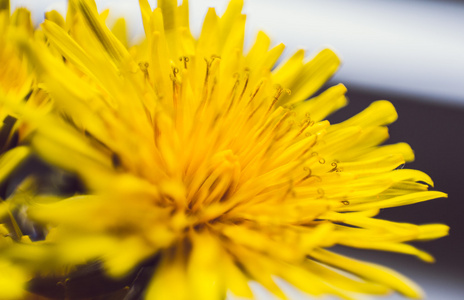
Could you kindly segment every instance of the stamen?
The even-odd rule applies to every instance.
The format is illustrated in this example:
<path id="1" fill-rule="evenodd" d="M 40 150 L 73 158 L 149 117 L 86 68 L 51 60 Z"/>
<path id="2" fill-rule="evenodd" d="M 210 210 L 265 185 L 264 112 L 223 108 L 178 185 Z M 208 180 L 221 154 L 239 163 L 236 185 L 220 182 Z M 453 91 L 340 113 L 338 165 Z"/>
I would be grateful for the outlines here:
<path id="1" fill-rule="evenodd" d="M 187 65 L 190 60 L 189 61 L 189 57 L 183 56 L 184 57 L 180 57 L 179 60 L 180 61 L 182 62 L 183 60 L 184 64 L 184 69 L 187 69 Z"/>
<path id="2" fill-rule="evenodd" d="M 148 62 L 139 62 L 138 65 L 140 69 L 144 74 L 145 79 L 149 79 L 149 74 L 148 70 L 149 64 Z"/>
<path id="3" fill-rule="evenodd" d="M 172 74 L 170 74 L 170 78 L 173 82 L 173 87 L 174 85 L 175 87 L 176 81 L 177 83 L 179 78 L 177 76 L 179 73 L 180 72 L 179 69 L 173 66 L 172 69 Z"/>
<path id="4" fill-rule="evenodd" d="M 340 162 L 336 160 L 332 162 L 331 165 L 333 168 L 328 172 L 338 172 L 342 171 L 338 168 L 338 163 Z"/>
<path id="5" fill-rule="evenodd" d="M 291 112 L 290 111 L 286 111 L 282 117 L 280 119 L 274 128 L 274 131 L 278 130 L 282 125 L 285 120 L 291 115 Z"/>
<path id="6" fill-rule="evenodd" d="M 242 99 L 245 92 L 247 88 L 249 80 L 250 70 L 247 68 L 246 67 L 244 71 L 245 77 L 244 75 L 245 81 L 244 86 L 239 98 L 239 102 Z"/>
<path id="7" fill-rule="evenodd" d="M 179 68 L 175 67 L 175 65 L 171 65 L 172 73 L 171 75 L 170 73 L 170 78 L 172 81 L 176 81 L 177 78 L 178 80 L 177 76 L 180 72 Z"/>
<path id="8" fill-rule="evenodd" d="M 203 97 L 201 102 L 199 108 L 203 107 L 205 105 L 208 98 L 208 86 L 210 78 L 211 67 L 213 63 L 216 59 L 220 59 L 220 57 L 215 55 L 213 55 L 210 61 L 206 58 L 204 58 L 204 59 L 206 63 L 206 74 L 203 89 Z M 214 84 L 215 86 L 216 82 L 215 80 L 213 87 L 214 90 Z"/>
<path id="9" fill-rule="evenodd" d="M 234 76 L 236 79 L 236 80 L 232 89 L 229 95 L 229 99 L 230 99 L 229 105 L 227 110 L 227 114 L 229 112 L 234 103 L 236 92 L 238 88 L 240 82 L 239 78 L 239 74 L 237 73 L 235 73 Z"/>
<path id="10" fill-rule="evenodd" d="M 299 184 L 304 181 L 311 178 L 315 178 L 319 180 L 320 181 L 322 181 L 321 177 L 316 175 L 314 175 L 312 174 L 312 170 L 308 167 L 304 167 L 303 170 L 307 172 L 308 172 L 308 174 L 300 180 L 297 184 Z"/>
<path id="11" fill-rule="evenodd" d="M 289 96 L 291 93 L 292 92 L 288 89 L 285 89 L 280 86 L 281 85 L 276 85 L 276 92 L 274 96 L 273 100 L 269 108 L 268 109 L 267 113 L 269 113 L 272 109 L 279 99 L 283 92 L 286 92 Z"/>
<path id="12" fill-rule="evenodd" d="M 173 69 L 173 73 L 176 78 L 178 73 L 179 73 L 179 69 L 174 67 Z"/>
<path id="13" fill-rule="evenodd" d="M 250 97 L 249 101 L 247 105 L 250 105 L 253 100 L 256 96 L 259 91 L 264 83 L 264 81 L 261 81 L 258 85 L 257 87 Z"/>
<path id="14" fill-rule="evenodd" d="M 274 141 L 277 141 L 288 135 L 287 134 L 291 131 L 291 130 L 293 126 L 294 122 L 293 120 L 289 120 L 288 125 L 287 127 L 286 125 L 286 129 L 281 132 L 280 135 L 277 135 L 277 132 L 274 138 Z M 292 112 L 289 112 L 289 116 L 291 113 Z M 287 117 L 288 119 L 288 116 Z M 282 122 L 283 124 L 283 121 Z"/>
<path id="15" fill-rule="evenodd" d="M 283 195 L 279 202 L 284 202 L 290 194 L 291 198 L 296 198 L 296 193 L 294 189 L 294 183 L 292 179 L 289 180 L 289 185 L 287 189 Z"/>
<path id="16" fill-rule="evenodd" d="M 306 180 L 307 179 L 309 179 L 312 175 L 312 170 L 309 168 L 308 167 L 304 167 L 303 170 L 309 173 L 298 182 L 300 183 Z"/>
<path id="17" fill-rule="evenodd" d="M 213 82 L 210 93 L 209 94 L 209 98 L 213 97 L 211 96 L 214 95 L 215 89 L 217 85 L 217 77 L 215 77 L 213 81 Z"/>
<path id="18" fill-rule="evenodd" d="M 262 101 L 253 111 L 248 118 L 249 121 L 259 109 L 261 106 L 262 108 L 262 103 L 263 105 Z M 260 134 L 261 136 L 261 133 Z"/>
<path id="19" fill-rule="evenodd" d="M 274 98 L 277 98 L 278 99 L 282 93 L 283 92 L 283 88 L 279 85 L 274 86 L 276 87 L 276 92 L 274 96 Z"/>
<path id="20" fill-rule="evenodd" d="M 178 77 L 177 79 L 177 74 L 179 74 L 179 69 L 175 67 L 172 67 L 173 73 L 170 77 L 172 81 L 173 85 L 173 99 L 174 115 L 174 119 L 177 125 L 178 121 L 178 108 L 180 96 L 179 97 L 180 91 L 180 85 Z"/>
<path id="21" fill-rule="evenodd" d="M 317 143 L 317 135 L 311 145 L 308 145 L 300 155 L 298 158 L 300 158 L 304 157 L 305 154 L 308 153 L 311 148 Z M 314 152 L 313 152 L 310 157 L 312 157 Z"/>
<path id="22" fill-rule="evenodd" d="M 309 117 L 305 119 L 301 125 L 302 128 L 300 130 L 295 137 L 295 138 L 299 136 L 309 127 L 312 122 L 310 118 Z M 309 132 L 305 134 L 306 137 L 309 137 L 311 134 Z M 308 135 L 307 135 L 308 133 L 310 134 Z"/>
<path id="23" fill-rule="evenodd" d="M 290 132 L 291 128 L 291 126 L 288 126 L 286 130 L 279 135 L 276 135 L 273 140 L 275 142 L 279 141 L 280 140 L 284 137 L 287 136 L 288 132 Z"/>

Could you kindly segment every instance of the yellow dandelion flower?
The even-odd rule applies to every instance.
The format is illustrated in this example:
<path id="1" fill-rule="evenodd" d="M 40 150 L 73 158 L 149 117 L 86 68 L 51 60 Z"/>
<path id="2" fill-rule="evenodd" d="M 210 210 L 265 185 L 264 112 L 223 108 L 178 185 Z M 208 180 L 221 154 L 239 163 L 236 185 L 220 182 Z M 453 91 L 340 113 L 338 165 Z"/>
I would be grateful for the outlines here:
<path id="1" fill-rule="evenodd" d="M 31 88 L 34 82 L 33 76 L 28 70 L 26 61 L 9 40 L 10 36 L 18 34 L 32 38 L 35 34 L 32 24 L 29 11 L 23 8 L 16 9 L 10 17 L 10 12 L 9 1 L 5 0 L 0 0 L 0 93 L 15 99 L 15 101 L 20 102 L 25 100 L 34 105 L 41 103 L 45 94 L 38 96 L 39 92 L 32 93 Z M 25 125 L 18 121 L 18 116 L 2 105 L 0 105 L 0 183 L 4 181 L 18 165 L 28 156 L 29 150 L 24 147 L 15 147 L 24 140 L 30 130 Z"/>
<path id="2" fill-rule="evenodd" d="M 317 53 L 307 63 L 302 49 L 275 68 L 285 46 L 272 47 L 269 37 L 261 31 L 248 54 L 243 53 L 245 20 L 241 0 L 232 0 L 223 16 L 219 17 L 213 8 L 208 10 L 200 36 L 196 38 L 190 33 L 187 0 L 178 6 L 176 0 L 160 0 L 153 11 L 146 0 L 139 0 L 146 39 L 128 48 L 124 24 L 121 20 L 110 30 L 105 24 L 106 12 L 99 14 L 93 0 L 70 0 L 66 19 L 52 11 L 41 26 L 47 43 L 20 35 L 11 38 L 33 64 L 41 89 L 53 100 L 53 109 L 32 109 L 3 93 L 1 101 L 35 129 L 30 141 L 32 149 L 49 163 L 79 175 L 88 190 L 66 199 L 38 198 L 27 203 L 28 217 L 49 230 L 46 240 L 32 243 L 17 242 L 2 250 L 5 256 L 20 262 L 26 272 L 42 274 L 29 284 L 28 291 L 61 297 L 71 296 L 77 275 L 95 262 L 101 263 L 105 276 L 120 284 L 111 291 L 128 286 L 123 292 L 149 299 L 224 299 L 228 291 L 240 297 L 253 298 L 248 282 L 253 279 L 279 297 L 286 297 L 274 280 L 278 277 L 311 295 L 332 295 L 351 300 L 359 293 L 381 295 L 396 291 L 414 299 L 421 296 L 421 290 L 401 275 L 384 267 L 356 260 L 332 252 L 326 248 L 338 245 L 411 254 L 427 262 L 434 261 L 430 255 L 406 243 L 415 240 L 430 240 L 446 235 L 448 228 L 440 224 L 418 225 L 392 222 L 375 218 L 380 209 L 410 204 L 447 196 L 440 192 L 427 190 L 433 181 L 421 171 L 397 168 L 415 157 L 408 144 L 381 145 L 388 137 L 387 126 L 398 118 L 395 109 L 388 101 L 377 101 L 359 114 L 340 124 L 330 124 L 324 117 L 346 104 L 345 86 L 336 85 L 314 96 L 341 63 L 330 48 Z M 43 274 L 47 272 L 62 272 L 60 276 Z M 95 284 L 90 275 L 84 284 Z M 109 293 L 107 289 L 101 288 L 97 293 Z"/>

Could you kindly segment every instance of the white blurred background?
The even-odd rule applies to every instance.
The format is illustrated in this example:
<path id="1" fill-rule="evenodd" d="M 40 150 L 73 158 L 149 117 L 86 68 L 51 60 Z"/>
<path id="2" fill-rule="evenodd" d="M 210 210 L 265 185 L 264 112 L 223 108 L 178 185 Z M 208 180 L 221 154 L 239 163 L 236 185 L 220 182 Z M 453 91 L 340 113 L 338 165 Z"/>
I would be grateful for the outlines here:
<path id="1" fill-rule="evenodd" d="M 391 90 L 410 95 L 416 95 L 424 99 L 456 104 L 464 106 L 464 3 L 442 0 L 288 0 L 247 0 L 245 4 L 245 12 L 248 16 L 248 41 L 253 39 L 258 29 L 262 29 L 270 35 L 276 43 L 282 42 L 287 45 L 287 54 L 298 48 L 304 48 L 310 52 L 325 46 L 335 49 L 343 59 L 344 65 L 333 80 L 351 85 L 374 89 Z M 112 18 L 124 16 L 130 19 L 130 34 L 135 37 L 141 32 L 142 28 L 137 0 L 96 0 L 100 9 L 111 7 Z M 65 13 L 66 0 L 12 0 L 12 6 L 25 6 L 33 8 L 34 21 L 39 22 L 43 19 L 43 12 L 52 8 Z M 221 14 L 229 0 L 190 0 L 193 31 L 198 32 L 207 7 L 215 6 Z M 151 0 L 153 6 L 157 3 Z"/>
<path id="2" fill-rule="evenodd" d="M 464 1 L 427 0 L 246 0 L 244 11 L 247 15 L 248 46 L 260 29 L 268 33 L 276 44 L 281 42 L 287 45 L 286 56 L 299 48 L 305 48 L 310 53 L 327 46 L 335 50 L 343 59 L 343 66 L 331 81 L 345 83 L 349 90 L 356 90 L 350 97 L 355 110 L 378 98 L 398 99 L 393 102 L 404 119 L 392 127 L 392 136 L 408 142 L 417 150 L 416 162 L 413 167 L 424 170 L 434 178 L 439 189 L 449 193 L 451 197 L 443 204 L 423 204 L 424 210 L 400 208 L 398 214 L 386 215 L 396 217 L 401 221 L 408 221 L 412 218 L 416 223 L 443 222 L 452 226 L 451 237 L 419 246 L 436 254 L 438 265 L 428 265 L 406 256 L 379 254 L 340 249 L 345 253 L 388 265 L 417 281 L 425 290 L 431 300 L 453 300 L 464 299 L 464 268 L 462 256 L 464 238 L 461 217 L 464 210 L 461 174 L 464 167 L 464 140 L 461 133 L 464 128 Z M 141 36 L 142 28 L 137 0 L 96 0 L 100 10 L 111 8 L 110 19 L 123 16 L 129 19 L 130 33 L 134 40 Z M 44 11 L 55 9 L 64 13 L 66 9 L 66 0 L 11 0 L 12 7 L 25 6 L 32 9 L 35 24 L 42 22 Z M 208 7 L 214 6 L 221 15 L 229 0 L 190 0 L 191 20 L 194 33 L 199 33 L 201 23 Z M 263 291 L 259 291 L 260 299 L 273 299 Z M 294 295 L 294 299 L 307 299 L 300 295 Z M 395 295 L 384 299 L 403 299 Z M 153 7 L 157 1 L 151 1 Z"/>

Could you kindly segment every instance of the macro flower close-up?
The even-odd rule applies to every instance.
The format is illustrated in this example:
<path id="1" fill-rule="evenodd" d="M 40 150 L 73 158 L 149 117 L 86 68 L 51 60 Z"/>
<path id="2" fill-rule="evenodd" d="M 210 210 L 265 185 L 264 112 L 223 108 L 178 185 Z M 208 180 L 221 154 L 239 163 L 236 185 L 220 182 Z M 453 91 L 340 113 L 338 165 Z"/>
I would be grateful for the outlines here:
<path id="1" fill-rule="evenodd" d="M 139 41 L 130 40 L 124 18 L 107 27 L 108 10 L 99 11 L 93 0 L 69 0 L 66 15 L 50 10 L 41 24 L 34 28 L 24 7 L 10 13 L 9 1 L 0 0 L 0 63 L 0 108 L 3 125 L 0 134 L 2 154 L 0 161 L 2 239 L 0 243 L 0 299 L 168 299 L 221 300 L 230 297 L 256 298 L 249 282 L 255 282 L 280 299 L 290 298 L 282 288 L 283 281 L 310 296 L 331 296 L 341 299 L 357 299 L 363 295 L 376 297 L 396 293 L 408 298 L 423 298 L 421 288 L 394 269 L 345 256 L 330 249 L 335 246 L 403 253 L 431 263 L 435 258 L 408 242 L 433 240 L 448 235 L 448 226 L 441 224 L 418 225 L 378 219 L 379 210 L 448 197 L 445 193 L 433 190 L 432 178 L 420 171 L 403 167 L 415 157 L 407 143 L 383 144 L 389 137 L 387 126 L 396 121 L 398 113 L 387 100 L 376 101 L 356 115 L 340 123 L 330 123 L 326 117 L 348 104 L 344 84 L 325 85 L 342 63 L 334 51 L 328 48 L 313 54 L 300 50 L 283 59 L 284 44 L 273 46 L 267 33 L 259 32 L 249 50 L 244 50 L 245 26 L 242 0 L 231 0 L 225 13 L 219 16 L 213 7 L 208 10 L 199 36 L 190 33 L 189 1 L 160 0 L 154 10 L 146 0 L 139 1 L 145 36 Z"/>

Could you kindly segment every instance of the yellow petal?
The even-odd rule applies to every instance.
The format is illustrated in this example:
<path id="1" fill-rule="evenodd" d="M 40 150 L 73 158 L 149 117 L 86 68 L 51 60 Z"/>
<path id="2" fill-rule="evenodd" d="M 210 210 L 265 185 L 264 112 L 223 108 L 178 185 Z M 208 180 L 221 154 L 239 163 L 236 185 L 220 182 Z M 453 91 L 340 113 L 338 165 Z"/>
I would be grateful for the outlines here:
<path id="1" fill-rule="evenodd" d="M 106 26 L 104 22 L 100 18 L 96 9 L 95 3 L 89 0 L 78 0 L 77 5 L 87 24 L 92 31 L 101 43 L 110 56 L 116 61 L 119 62 L 123 60 L 128 54 L 125 48 L 109 30 Z"/>
<path id="2" fill-rule="evenodd" d="M 190 289 L 189 293 L 190 293 L 192 299 L 216 300 L 225 298 L 225 291 L 223 279 L 222 264 L 222 250 L 219 246 L 219 241 L 214 238 L 208 233 L 203 233 L 195 234 L 195 232 L 192 236 L 193 249 L 189 258 L 189 262 L 187 270 Z"/>
<path id="3" fill-rule="evenodd" d="M 114 35 L 121 43 L 125 48 L 128 48 L 128 36 L 126 22 L 124 18 L 120 18 L 118 19 L 117 19 L 113 26 L 111 30 Z"/>
<path id="4" fill-rule="evenodd" d="M 152 279 L 149 284 L 145 295 L 145 299 L 150 300 L 166 299 L 179 300 L 188 300 L 192 298 L 189 290 L 190 286 L 185 271 L 186 268 L 184 254 L 179 252 L 168 254 L 166 250 L 161 257 L 161 260 Z"/>
<path id="5" fill-rule="evenodd" d="M 8 151 L 0 156 L 0 182 L 4 181 L 30 154 L 31 152 L 30 148 L 24 146 L 20 146 Z"/>
<path id="6" fill-rule="evenodd" d="M 0 262 L 0 297 L 3 299 L 21 299 L 25 292 L 24 288 L 27 280 L 29 279 L 25 272 L 18 266 L 13 265 L 10 263 L 2 259 Z"/>
<path id="7" fill-rule="evenodd" d="M 318 96 L 307 101 L 301 102 L 296 104 L 297 119 L 302 119 L 308 114 L 312 122 L 318 122 L 322 120 L 331 113 L 339 109 L 347 104 L 347 100 L 345 96 L 346 90 L 345 85 L 339 84 L 328 89 L 322 93 Z"/>
<path id="8" fill-rule="evenodd" d="M 51 10 L 53 11 L 45 12 L 45 19 L 50 21 L 54 23 L 63 28 L 65 28 L 65 21 L 62 15 L 56 11 L 55 10 Z"/>
<path id="9" fill-rule="evenodd" d="M 441 192 L 435 191 L 423 191 L 425 192 L 420 192 L 402 195 L 400 196 L 389 198 L 385 200 L 367 202 L 354 205 L 349 208 L 346 208 L 346 210 L 366 210 L 378 208 L 382 208 L 395 207 L 399 206 L 408 205 L 432 199 L 441 198 L 446 198 L 447 194 Z"/>
<path id="10" fill-rule="evenodd" d="M 330 128 L 333 130 L 337 129 L 341 126 L 361 126 L 365 127 L 387 125 L 392 123 L 396 120 L 398 116 L 394 107 L 390 102 L 383 100 L 374 102 L 362 112 L 347 120 Z"/>
<path id="11" fill-rule="evenodd" d="M 290 88 L 292 92 L 291 96 L 286 96 L 288 99 L 283 98 L 281 102 L 289 105 L 298 103 L 308 98 L 321 88 L 324 83 L 335 73 L 340 64 L 340 60 L 336 54 L 330 49 L 324 49 L 313 57 L 303 68 L 299 77 L 299 80 L 293 85 L 286 88 Z"/>
<path id="12" fill-rule="evenodd" d="M 305 51 L 300 49 L 290 58 L 283 64 L 280 65 L 273 73 L 273 77 L 274 81 L 284 87 L 289 88 L 298 77 L 303 66 L 303 62 Z"/>
<path id="13" fill-rule="evenodd" d="M 329 265 L 356 275 L 364 279 L 384 285 L 403 294 L 408 297 L 418 299 L 422 297 L 422 292 L 418 286 L 405 277 L 396 272 L 385 267 L 352 259 L 321 249 L 316 249 L 309 255 L 322 263 Z"/>

